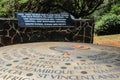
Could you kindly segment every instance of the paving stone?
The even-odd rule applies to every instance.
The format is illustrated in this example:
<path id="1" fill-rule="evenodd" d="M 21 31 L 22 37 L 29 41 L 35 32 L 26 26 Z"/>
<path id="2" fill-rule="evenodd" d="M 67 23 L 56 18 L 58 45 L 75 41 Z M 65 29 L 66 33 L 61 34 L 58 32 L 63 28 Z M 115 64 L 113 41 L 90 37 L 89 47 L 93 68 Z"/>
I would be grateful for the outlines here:
<path id="1" fill-rule="evenodd" d="M 41 42 L 37 43 L 32 43 L 20 44 L 2 47 L 0 49 L 0 80 L 120 80 L 120 48 L 114 47 L 110 47 L 106 46 L 96 45 L 84 43 L 63 42 L 62 42 Z"/>

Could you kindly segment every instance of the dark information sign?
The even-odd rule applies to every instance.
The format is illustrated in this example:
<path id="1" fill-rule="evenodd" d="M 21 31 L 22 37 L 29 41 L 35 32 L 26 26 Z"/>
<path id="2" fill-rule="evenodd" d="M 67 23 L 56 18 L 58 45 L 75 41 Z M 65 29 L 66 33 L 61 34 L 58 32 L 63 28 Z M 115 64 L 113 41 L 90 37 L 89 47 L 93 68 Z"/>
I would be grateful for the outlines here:
<path id="1" fill-rule="evenodd" d="M 34 13 L 17 13 L 17 15 L 16 16 L 19 21 L 18 24 L 20 27 L 70 27 L 71 26 L 72 27 L 73 26 L 73 22 L 69 14 L 67 13 L 62 13 L 52 14 L 48 14 Z"/>

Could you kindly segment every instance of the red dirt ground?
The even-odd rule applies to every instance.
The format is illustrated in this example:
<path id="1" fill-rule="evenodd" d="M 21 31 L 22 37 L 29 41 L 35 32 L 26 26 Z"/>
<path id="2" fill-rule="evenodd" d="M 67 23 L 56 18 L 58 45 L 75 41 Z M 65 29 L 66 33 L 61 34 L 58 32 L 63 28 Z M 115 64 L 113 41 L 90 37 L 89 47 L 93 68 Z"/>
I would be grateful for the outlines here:
<path id="1" fill-rule="evenodd" d="M 98 42 L 94 42 L 94 44 L 98 44 L 110 46 L 120 47 L 120 43 L 112 41 L 102 41 Z"/>
<path id="2" fill-rule="evenodd" d="M 112 35 L 98 36 L 94 36 L 94 44 L 98 44 L 110 46 L 120 47 L 120 34 L 115 34 L 117 35 Z"/>

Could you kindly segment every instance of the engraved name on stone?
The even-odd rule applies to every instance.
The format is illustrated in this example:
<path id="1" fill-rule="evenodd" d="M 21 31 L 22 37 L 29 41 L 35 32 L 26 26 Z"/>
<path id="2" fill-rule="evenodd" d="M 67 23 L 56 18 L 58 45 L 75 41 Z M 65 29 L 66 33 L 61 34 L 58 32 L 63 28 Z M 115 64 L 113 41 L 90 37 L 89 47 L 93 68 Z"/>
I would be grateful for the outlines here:
<path id="1" fill-rule="evenodd" d="M 89 53 L 90 54 L 86 53 L 88 50 L 81 50 L 70 47 L 54 47 L 49 48 L 51 51 L 47 53 L 46 53 L 40 48 L 33 46 L 30 47 L 32 48 L 27 48 L 31 46 L 29 46 L 25 47 L 24 45 L 23 47 L 17 48 L 12 49 L 13 47 L 10 49 L 4 50 L 1 52 L 0 61 L 0 80 L 119 80 L 120 78 L 120 58 L 119 60 L 120 55 L 119 52 L 115 52 L 105 51 L 101 50 L 96 53 L 94 51 L 90 50 L 89 49 Z M 72 53 L 67 55 L 70 55 L 66 57 L 65 58 L 64 54 L 65 53 Z M 88 54 L 88 55 L 84 55 L 85 53 Z M 55 50 L 55 54 L 54 52 Z"/>

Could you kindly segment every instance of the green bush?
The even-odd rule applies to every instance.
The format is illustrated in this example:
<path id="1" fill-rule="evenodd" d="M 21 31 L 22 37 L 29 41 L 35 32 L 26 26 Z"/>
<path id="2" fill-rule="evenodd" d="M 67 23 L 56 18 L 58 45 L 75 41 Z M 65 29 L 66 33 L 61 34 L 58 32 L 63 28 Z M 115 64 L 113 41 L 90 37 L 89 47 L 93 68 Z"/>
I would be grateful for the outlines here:
<path id="1" fill-rule="evenodd" d="M 113 5 L 111 9 L 110 13 L 118 15 L 120 15 L 120 4 L 115 4 L 117 5 Z"/>
<path id="2" fill-rule="evenodd" d="M 95 33 L 98 35 L 103 35 L 116 34 L 120 33 L 120 15 L 110 14 L 105 14 L 107 15 L 103 15 L 100 20 L 95 23 Z"/>
<path id="3" fill-rule="evenodd" d="M 21 5 L 22 4 L 28 1 L 29 0 L 0 0 L 0 17 L 13 17 L 15 11 L 15 7 L 16 5 L 16 9 L 20 9 L 19 8 Z M 16 2 L 15 3 L 15 1 L 16 1 Z"/>
<path id="4" fill-rule="evenodd" d="M 0 17 L 6 16 L 6 14 L 8 11 L 10 7 L 10 6 L 7 5 L 9 1 L 7 0 L 1 0 L 0 3 Z"/>

